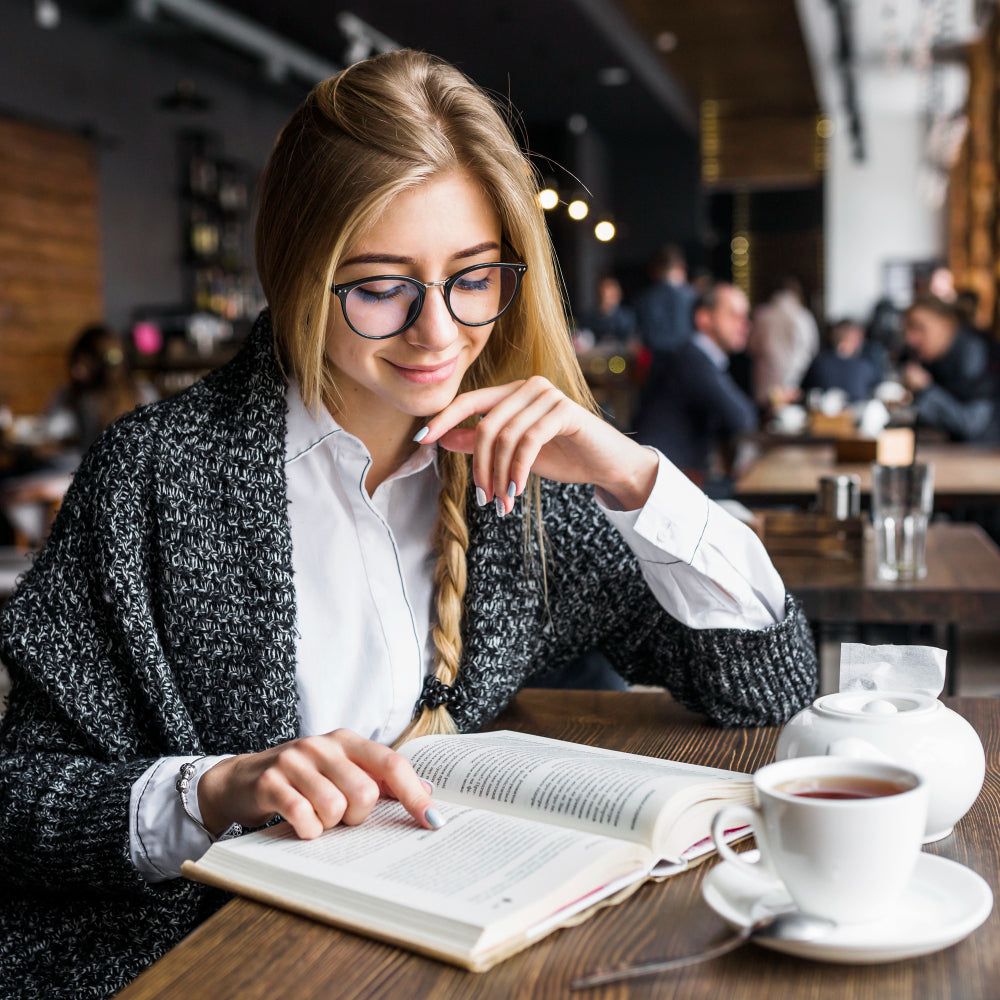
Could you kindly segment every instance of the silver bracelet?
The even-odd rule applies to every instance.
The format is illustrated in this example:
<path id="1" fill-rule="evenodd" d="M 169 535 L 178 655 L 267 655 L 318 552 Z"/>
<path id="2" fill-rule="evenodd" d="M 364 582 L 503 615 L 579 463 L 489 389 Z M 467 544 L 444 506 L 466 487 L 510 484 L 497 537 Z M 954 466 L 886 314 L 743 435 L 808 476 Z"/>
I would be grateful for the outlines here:
<path id="1" fill-rule="evenodd" d="M 205 758 L 204 756 L 181 765 L 175 785 L 183 809 L 188 818 L 198 826 L 206 835 L 213 844 L 220 838 L 215 836 L 194 814 L 188 799 L 188 794 L 192 778 L 196 769 L 196 765 Z"/>

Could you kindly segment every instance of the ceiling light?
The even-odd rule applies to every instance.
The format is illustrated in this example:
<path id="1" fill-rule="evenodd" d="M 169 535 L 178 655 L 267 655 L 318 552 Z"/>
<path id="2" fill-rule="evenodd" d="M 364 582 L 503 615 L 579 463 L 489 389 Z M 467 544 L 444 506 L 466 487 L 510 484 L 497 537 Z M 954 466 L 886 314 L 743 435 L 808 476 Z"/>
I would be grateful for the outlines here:
<path id="1" fill-rule="evenodd" d="M 670 31 L 663 31 L 656 36 L 655 43 L 657 48 L 662 52 L 671 52 L 677 47 L 678 41 L 676 34 Z"/>
<path id="2" fill-rule="evenodd" d="M 604 67 L 599 70 L 597 75 L 599 83 L 604 86 L 611 87 L 623 86 L 629 82 L 630 78 L 630 74 L 626 68 L 620 66 Z"/>
<path id="3" fill-rule="evenodd" d="M 34 9 L 35 22 L 40 27 L 46 29 L 54 29 L 59 25 L 61 17 L 61 12 L 59 7 L 55 0 L 35 0 Z"/>
<path id="4" fill-rule="evenodd" d="M 567 210 L 570 217 L 575 220 L 579 221 L 585 218 L 589 212 L 589 208 L 586 202 L 580 199 L 576 199 L 570 203 Z"/>
<path id="5" fill-rule="evenodd" d="M 538 192 L 537 199 L 541 208 L 545 210 L 551 210 L 557 206 L 559 199 L 558 194 L 553 188 L 545 188 Z"/>
<path id="6" fill-rule="evenodd" d="M 595 227 L 594 233 L 596 238 L 603 242 L 607 242 L 614 238 L 616 231 L 614 225 L 609 221 L 605 220 L 599 222 Z"/>

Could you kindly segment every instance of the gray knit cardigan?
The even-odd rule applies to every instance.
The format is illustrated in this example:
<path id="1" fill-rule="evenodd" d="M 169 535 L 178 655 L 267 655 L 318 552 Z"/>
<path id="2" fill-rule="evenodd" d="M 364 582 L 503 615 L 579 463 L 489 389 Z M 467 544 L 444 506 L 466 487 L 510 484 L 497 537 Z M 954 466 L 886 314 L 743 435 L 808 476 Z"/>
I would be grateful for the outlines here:
<path id="1" fill-rule="evenodd" d="M 131 785 L 159 756 L 255 752 L 296 737 L 295 613 L 284 463 L 285 381 L 277 363 L 268 318 L 264 313 L 237 359 L 181 395 L 129 415 L 106 432 L 84 459 L 42 551 L 0 618 L 0 656 L 10 669 L 13 687 L 0 738 L 0 997 L 105 998 L 122 987 L 220 905 L 225 896 L 181 879 L 146 885 L 129 860 L 128 812 Z M 502 520 L 470 499 L 467 591 L 462 670 L 449 707 L 463 732 L 479 729 L 498 716 L 527 678 L 598 646 L 632 682 L 664 684 L 684 704 L 725 726 L 779 723 L 810 701 L 816 685 L 816 657 L 807 624 L 791 598 L 782 623 L 760 631 L 689 629 L 662 610 L 644 584 L 634 556 L 583 487 L 545 483 L 547 593 L 536 557 L 525 557 L 521 507 Z"/>

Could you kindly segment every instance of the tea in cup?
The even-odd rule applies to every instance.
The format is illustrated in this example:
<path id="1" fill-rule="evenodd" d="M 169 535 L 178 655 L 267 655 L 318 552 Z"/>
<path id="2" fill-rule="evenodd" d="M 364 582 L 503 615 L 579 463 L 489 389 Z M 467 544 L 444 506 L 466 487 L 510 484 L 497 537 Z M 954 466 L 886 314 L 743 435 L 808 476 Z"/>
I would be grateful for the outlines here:
<path id="1" fill-rule="evenodd" d="M 927 783 L 915 772 L 886 762 L 823 756 L 792 758 L 768 765 L 753 775 L 757 806 L 732 805 L 722 808 L 712 823 L 712 835 L 720 856 L 766 886 L 781 882 L 801 911 L 844 923 L 855 923 L 876 919 L 890 910 L 909 882 L 921 849 L 928 804 Z M 760 860 L 752 863 L 735 852 L 725 841 L 725 831 L 750 823 L 760 850 Z"/>

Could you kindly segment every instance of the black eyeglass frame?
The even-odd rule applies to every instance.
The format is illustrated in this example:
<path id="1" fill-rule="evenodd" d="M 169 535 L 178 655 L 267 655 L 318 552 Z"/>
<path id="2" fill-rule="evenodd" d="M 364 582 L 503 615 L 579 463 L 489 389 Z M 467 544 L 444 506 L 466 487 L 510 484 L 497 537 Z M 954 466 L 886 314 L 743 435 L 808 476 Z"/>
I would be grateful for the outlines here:
<path id="1" fill-rule="evenodd" d="M 390 339 L 404 333 L 421 315 L 428 288 L 442 287 L 446 308 L 456 323 L 465 326 L 476 327 L 488 325 L 501 317 L 512 305 L 519 291 L 522 279 L 528 268 L 527 264 L 520 262 L 503 262 L 497 261 L 471 265 L 440 281 L 425 283 L 411 276 L 389 274 L 369 276 L 346 283 L 332 285 L 331 290 L 340 300 L 343 317 L 352 331 L 365 339 L 378 340 Z M 393 333 L 380 336 L 365 334 L 351 323 L 346 306 L 346 298 L 354 288 L 377 281 L 385 280 L 404 281 L 417 288 L 418 295 L 412 317 L 398 330 Z M 468 323 L 459 318 L 452 309 L 450 298 L 451 289 L 457 281 L 470 272 L 487 267 L 500 267 L 512 270 L 515 276 L 515 285 L 509 301 L 497 315 L 488 320 L 477 323 Z"/>

